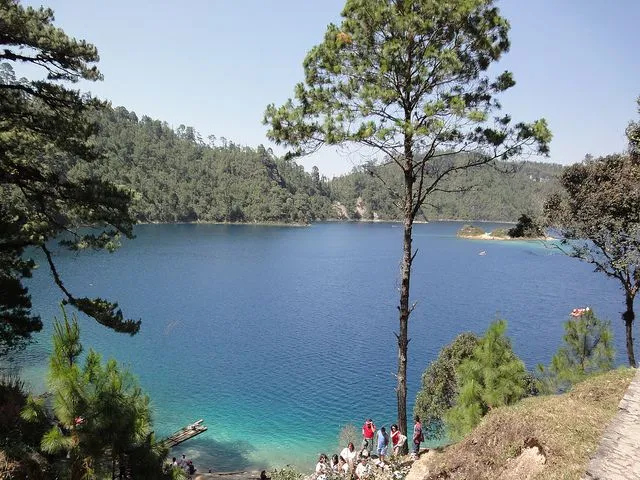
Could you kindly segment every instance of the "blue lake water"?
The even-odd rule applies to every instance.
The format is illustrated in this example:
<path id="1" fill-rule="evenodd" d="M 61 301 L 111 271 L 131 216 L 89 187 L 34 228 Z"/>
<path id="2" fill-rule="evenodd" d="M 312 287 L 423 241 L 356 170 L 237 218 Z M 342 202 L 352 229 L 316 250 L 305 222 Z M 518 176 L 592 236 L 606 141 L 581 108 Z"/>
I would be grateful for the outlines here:
<path id="1" fill-rule="evenodd" d="M 143 318 L 142 331 L 134 337 L 113 333 L 93 321 L 81 317 L 82 343 L 129 366 L 153 400 L 156 431 L 161 437 L 201 417 L 210 429 L 172 454 L 187 453 L 200 470 L 228 471 L 243 468 L 260 469 L 289 463 L 305 467 L 312 465 L 319 452 L 335 453 L 341 427 L 350 423 L 359 428 L 365 417 L 372 417 L 378 426 L 394 424 L 396 416 L 395 378 L 397 351 L 395 340 L 402 233 L 400 225 L 327 223 L 306 228 L 208 225 L 138 225 L 135 238 L 114 254 L 57 252 L 57 262 L 66 285 L 78 295 L 101 296 L 118 301 L 127 317 Z M 415 225 L 413 246 L 418 249 L 412 277 L 412 300 L 418 302 L 411 318 L 408 371 L 409 397 L 411 403 L 420 384 L 421 373 L 442 347 L 463 331 L 481 332 L 498 316 L 507 319 L 514 348 L 529 367 L 548 362 L 562 340 L 563 324 L 572 308 L 591 305 L 599 316 L 613 321 L 618 363 L 624 363 L 623 296 L 616 283 L 586 265 L 535 242 L 504 242 L 456 239 L 455 233 L 462 225 L 453 221 Z M 30 282 L 35 309 L 47 325 L 37 341 L 15 360 L 34 389 L 44 389 L 52 317 L 59 314 L 57 303 L 61 297 L 44 265 Z"/>

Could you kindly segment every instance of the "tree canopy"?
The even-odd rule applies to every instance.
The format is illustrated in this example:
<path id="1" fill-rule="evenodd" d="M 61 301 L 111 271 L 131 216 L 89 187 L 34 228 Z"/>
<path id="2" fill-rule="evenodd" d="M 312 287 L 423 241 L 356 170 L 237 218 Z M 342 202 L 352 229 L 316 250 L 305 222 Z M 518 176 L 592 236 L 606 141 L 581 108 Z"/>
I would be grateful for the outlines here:
<path id="1" fill-rule="evenodd" d="M 111 250 L 117 247 L 120 235 L 131 236 L 134 220 L 129 211 L 131 199 L 130 193 L 91 175 L 72 177 L 69 173 L 74 165 L 95 163 L 100 158 L 88 140 L 94 129 L 94 124 L 88 120 L 88 114 L 104 106 L 103 102 L 66 86 L 81 79 L 95 81 L 102 78 L 95 64 L 99 59 L 96 47 L 84 41 L 71 38 L 53 24 L 53 12 L 47 8 L 24 7 L 16 0 L 0 0 L 0 293 L 0 353 L 30 338 L 31 333 L 41 329 L 41 320 L 30 312 L 31 298 L 22 280 L 30 276 L 35 264 L 29 246 L 42 251 L 57 283 L 64 295 L 64 300 L 108 327 L 131 334 L 138 332 L 140 321 L 126 320 L 116 304 L 100 298 L 77 298 L 66 287 L 57 271 L 48 241 L 65 232 L 64 246 L 72 249 L 103 248 Z M 16 77 L 14 66 L 21 68 L 25 64 L 42 71 L 45 78 L 31 80 Z"/>

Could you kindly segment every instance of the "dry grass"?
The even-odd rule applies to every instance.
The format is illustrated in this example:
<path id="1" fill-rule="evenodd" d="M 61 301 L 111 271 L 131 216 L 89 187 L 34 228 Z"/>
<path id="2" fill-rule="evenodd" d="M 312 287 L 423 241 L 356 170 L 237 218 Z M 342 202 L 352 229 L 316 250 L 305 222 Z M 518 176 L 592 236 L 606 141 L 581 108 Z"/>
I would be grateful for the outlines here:
<path id="1" fill-rule="evenodd" d="M 480 425 L 461 442 L 425 456 L 419 463 L 420 478 L 425 480 L 448 479 L 466 479 L 470 480 L 522 478 L 522 465 L 515 467 L 520 462 L 515 460 L 526 446 L 539 446 L 547 460 L 540 468 L 529 468 L 526 477 L 543 480 L 558 479 L 579 479 L 584 474 L 590 457 L 594 452 L 607 425 L 617 411 L 618 405 L 635 373 L 633 369 L 621 369 L 583 381 L 566 394 L 528 398 L 513 406 L 497 409 L 485 417 Z"/>

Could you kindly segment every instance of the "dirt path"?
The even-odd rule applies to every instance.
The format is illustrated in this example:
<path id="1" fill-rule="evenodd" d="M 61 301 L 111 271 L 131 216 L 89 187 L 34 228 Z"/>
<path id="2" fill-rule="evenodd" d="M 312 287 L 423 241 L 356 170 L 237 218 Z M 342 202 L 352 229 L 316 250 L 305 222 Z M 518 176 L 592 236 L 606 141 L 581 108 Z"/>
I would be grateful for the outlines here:
<path id="1" fill-rule="evenodd" d="M 596 452 L 590 462 L 583 480 L 623 480 L 640 479 L 640 368 L 636 373 L 618 408 L 618 412 L 607 428 Z"/>

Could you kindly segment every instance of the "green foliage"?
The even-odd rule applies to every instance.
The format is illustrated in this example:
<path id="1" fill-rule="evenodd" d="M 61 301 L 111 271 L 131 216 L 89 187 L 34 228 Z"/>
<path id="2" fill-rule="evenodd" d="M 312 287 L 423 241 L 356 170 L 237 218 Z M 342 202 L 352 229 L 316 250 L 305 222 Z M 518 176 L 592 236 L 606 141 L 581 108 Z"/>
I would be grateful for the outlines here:
<path id="1" fill-rule="evenodd" d="M 453 175 L 442 181 L 442 190 L 431 193 L 428 202 L 421 207 L 418 217 L 427 220 L 441 219 L 507 221 L 515 221 L 523 211 L 534 218 L 542 214 L 544 203 L 548 196 L 559 191 L 558 179 L 563 167 L 559 165 L 540 162 L 522 162 L 514 171 L 512 163 L 496 161 L 497 168 L 482 165 L 470 172 Z M 369 213 L 382 220 L 400 220 L 402 216 L 400 197 L 397 192 L 401 191 L 403 179 L 402 174 L 396 166 L 383 160 L 380 165 L 369 163 L 355 168 L 349 174 L 333 178 L 329 183 L 331 200 L 345 205 L 349 218 L 354 219 L 356 206 L 359 198 Z M 450 191 L 460 191 L 458 195 L 450 195 Z M 455 164 L 464 165 L 461 158 Z M 512 171 L 506 175 L 502 171 Z"/>
<path id="2" fill-rule="evenodd" d="M 510 341 L 505 335 L 507 325 L 505 320 L 498 320 L 492 323 L 473 351 L 471 357 L 461 363 L 457 370 L 459 389 L 459 393 L 454 407 L 450 409 L 446 416 L 446 422 L 450 435 L 454 438 L 461 438 L 478 424 L 482 418 L 490 409 L 514 403 L 525 395 L 527 386 L 526 375 L 526 370 L 522 361 L 513 352 Z"/>
<path id="3" fill-rule="evenodd" d="M 142 222 L 246 222 L 304 223 L 328 218 L 331 212 L 328 181 L 317 172 L 313 175 L 306 173 L 301 165 L 275 157 L 270 149 L 243 147 L 225 139 L 220 140 L 212 136 L 206 144 L 193 128 L 181 126 L 174 131 L 166 123 L 143 116 L 140 120 L 134 112 L 119 107 L 105 110 L 96 115 L 97 129 L 93 141 L 104 160 L 89 171 L 78 166 L 71 172 L 75 175 L 92 175 L 109 181 L 132 193 L 135 198 L 133 209 L 137 219 Z"/>
<path id="4" fill-rule="evenodd" d="M 162 462 L 167 452 L 156 444 L 151 427 L 151 415 L 148 396 L 144 395 L 131 373 L 120 368 L 114 359 L 103 365 L 100 355 L 90 349 L 82 366 L 78 362 L 82 351 L 79 328 L 75 317 L 70 323 L 63 308 L 63 322 L 55 321 L 54 326 L 53 344 L 54 350 L 50 360 L 49 381 L 56 423 L 42 438 L 41 449 L 48 454 L 64 454 L 60 460 L 72 478 L 100 478 L 104 475 L 113 475 L 120 470 L 133 472 L 135 478 L 164 478 L 162 471 Z M 23 412 L 24 419 L 33 417 L 30 405 Z"/>
<path id="5" fill-rule="evenodd" d="M 485 233 L 484 229 L 476 226 L 470 225 L 465 225 L 457 231 L 457 236 L 466 237 L 466 236 L 471 237 L 475 237 L 484 235 Z"/>
<path id="6" fill-rule="evenodd" d="M 456 370 L 464 360 L 470 358 L 479 341 L 475 334 L 467 332 L 459 335 L 441 350 L 436 360 L 431 363 L 422 375 L 422 386 L 417 395 L 414 407 L 414 414 L 420 417 L 427 432 L 432 436 L 439 438 L 445 433 L 444 422 L 446 412 L 453 407 L 459 392 L 459 388 Z"/>
<path id="7" fill-rule="evenodd" d="M 500 238 L 508 238 L 509 234 L 508 229 L 502 228 L 496 228 L 489 234 L 493 237 Z"/>
<path id="8" fill-rule="evenodd" d="M 305 476 L 293 467 L 288 465 L 280 469 L 275 469 L 271 471 L 269 476 L 273 480 L 300 480 Z"/>
<path id="9" fill-rule="evenodd" d="M 128 211 L 131 199 L 129 193 L 90 175 L 71 178 L 69 172 L 72 166 L 83 165 L 88 172 L 100 157 L 88 140 L 95 127 L 87 115 L 104 106 L 103 102 L 66 86 L 70 82 L 98 80 L 102 77 L 95 64 L 98 60 L 97 48 L 82 40 L 75 40 L 53 25 L 53 13 L 50 9 L 25 7 L 15 0 L 0 0 L 0 21 L 2 28 L 0 39 L 0 293 L 0 354 L 25 344 L 32 334 L 42 328 L 42 321 L 31 313 L 31 299 L 22 281 L 30 276 L 36 263 L 30 258 L 34 247 L 43 251 L 55 280 L 68 302 L 91 316 L 100 316 L 102 323 L 117 331 L 136 333 L 140 322 L 127 321 L 116 315 L 117 305 L 102 299 L 75 298 L 65 287 L 55 268 L 47 242 L 68 231 L 67 245 L 73 248 L 114 248 L 120 235 L 131 236 L 133 218 Z M 27 65 L 46 73 L 46 80 L 17 79 L 12 64 Z M 90 234 L 78 233 L 79 226 L 95 227 Z"/>
<path id="10" fill-rule="evenodd" d="M 541 383 L 544 390 L 554 392 L 559 390 L 564 391 L 575 383 L 584 380 L 587 376 L 608 371 L 613 368 L 614 356 L 613 335 L 611 329 L 610 322 L 600 320 L 591 309 L 578 309 L 565 323 L 565 332 L 562 345 L 552 359 L 551 365 L 546 369 L 540 364 L 539 369 L 542 374 Z"/>
<path id="11" fill-rule="evenodd" d="M 622 316 L 626 329 L 626 345 L 629 364 L 635 367 L 632 329 L 635 316 L 633 303 L 640 284 L 640 188 L 640 163 L 633 154 L 618 154 L 599 158 L 587 157 L 584 162 L 567 167 L 560 178 L 562 191 L 549 197 L 545 205 L 545 223 L 556 230 L 564 238 L 559 248 L 569 255 L 592 264 L 595 270 L 617 280 L 624 291 L 626 308 Z"/>
<path id="12" fill-rule="evenodd" d="M 626 135 L 628 140 L 629 146 L 629 152 L 632 157 L 636 161 L 640 161 L 640 122 L 636 121 L 637 122 L 630 122 L 626 130 Z M 640 114 L 640 96 L 637 100 L 638 110 L 638 114 Z"/>
<path id="13" fill-rule="evenodd" d="M 542 229 L 536 224 L 532 218 L 525 214 L 522 214 L 519 218 L 517 223 L 515 227 L 509 229 L 508 234 L 511 238 L 538 238 L 544 236 Z"/>
<path id="14" fill-rule="evenodd" d="M 308 174 L 296 162 L 279 158 L 263 147 L 250 148 L 212 137 L 205 143 L 191 127 L 180 127 L 174 131 L 166 123 L 143 116 L 140 120 L 134 112 L 119 108 L 103 110 L 95 116 L 96 128 L 93 143 L 102 156 L 102 161 L 88 170 L 76 165 L 72 173 L 80 175 L 93 175 L 133 193 L 135 200 L 133 210 L 138 220 L 144 222 L 253 222 L 303 223 L 341 217 L 333 205 L 340 203 L 346 207 L 348 219 L 359 219 L 358 205 L 364 208 L 364 219 L 400 220 L 403 213 L 397 206 L 398 196 L 392 193 L 402 187 L 402 175 L 393 165 L 381 166 L 371 163 L 355 168 L 351 173 L 329 180 L 321 176 L 317 169 Z M 542 211 L 542 199 L 555 190 L 560 167 L 541 163 L 525 162 L 513 175 L 502 176 L 493 168 L 479 168 L 472 177 L 459 175 L 444 184 L 447 189 L 461 189 L 471 182 L 478 187 L 462 195 L 456 197 L 435 191 L 429 203 L 422 208 L 424 218 L 454 218 L 512 220 L 523 210 L 537 216 Z M 506 169 L 509 165 L 501 163 L 501 168 Z"/>
<path id="15" fill-rule="evenodd" d="M 324 144 L 360 143 L 387 153 L 394 162 L 405 155 L 402 138 L 409 140 L 412 148 L 424 145 L 429 160 L 437 155 L 429 147 L 463 146 L 463 150 L 477 151 L 482 147 L 500 147 L 513 142 L 510 148 L 499 152 L 498 157 L 519 154 L 524 146 L 535 144 L 539 152 L 546 153 L 550 134 L 544 121 L 512 126 L 509 116 L 498 117 L 489 125 L 490 112 L 497 109 L 493 97 L 516 84 L 508 71 L 491 80 L 484 74 L 509 48 L 508 23 L 489 0 L 471 2 L 456 0 L 435 3 L 424 0 L 401 2 L 348 0 L 342 13 L 342 24 L 328 26 L 323 42 L 311 49 L 304 61 L 305 81 L 295 87 L 295 101 L 290 100 L 280 107 L 268 105 L 264 119 L 270 128 L 268 135 L 277 142 L 295 147 L 298 154 L 313 151 Z"/>

